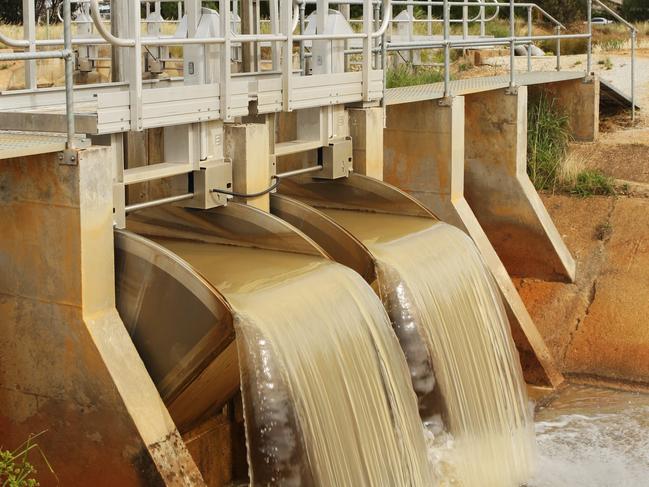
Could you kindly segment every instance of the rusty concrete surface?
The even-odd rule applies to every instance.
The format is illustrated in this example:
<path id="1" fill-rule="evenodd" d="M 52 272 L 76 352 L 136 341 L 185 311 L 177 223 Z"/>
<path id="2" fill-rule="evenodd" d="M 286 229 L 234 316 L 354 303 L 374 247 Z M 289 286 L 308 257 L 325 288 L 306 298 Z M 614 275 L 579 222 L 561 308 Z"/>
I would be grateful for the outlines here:
<path id="1" fill-rule="evenodd" d="M 592 142 L 598 139 L 599 131 L 599 116 L 600 82 L 596 75 L 589 82 L 582 79 L 570 80 L 531 86 L 529 88 L 530 98 L 535 97 L 543 93 L 554 101 L 555 105 L 563 111 L 568 117 L 572 135 L 575 140 L 585 142 Z"/>
<path id="2" fill-rule="evenodd" d="M 622 198 L 617 200 L 609 221 L 610 234 L 607 238 L 605 259 L 598 278 L 593 285 L 589 306 L 581 323 L 575 330 L 571 344 L 566 356 L 566 369 L 573 372 L 629 381 L 649 382 L 649 293 L 649 201 L 642 199 L 630 199 Z"/>
<path id="3" fill-rule="evenodd" d="M 644 198 L 608 197 L 577 198 L 564 195 L 544 196 L 544 200 L 577 260 L 578 278 L 574 284 L 544 282 L 531 279 L 516 280 L 518 289 L 553 354 L 564 371 L 575 378 L 602 380 L 606 382 L 649 384 L 649 290 L 649 200 Z"/>
<path id="4" fill-rule="evenodd" d="M 78 152 L 79 166 L 61 166 L 55 154 L 0 161 L 0 276 L 0 437 L 5 448 L 17 447 L 32 434 L 44 432 L 37 443 L 56 473 L 51 475 L 39 455 L 32 455 L 42 485 L 91 485 L 95 486 L 168 485 L 202 485 L 202 479 L 157 393 L 114 307 L 112 220 L 112 190 L 108 148 Z"/>
<path id="5" fill-rule="evenodd" d="M 470 206 L 511 276 L 535 277 L 548 280 L 575 280 L 575 263 L 531 182 L 526 172 L 527 142 L 527 87 L 518 87 L 516 93 L 497 90 L 466 96 L 465 123 L 465 196 Z"/>

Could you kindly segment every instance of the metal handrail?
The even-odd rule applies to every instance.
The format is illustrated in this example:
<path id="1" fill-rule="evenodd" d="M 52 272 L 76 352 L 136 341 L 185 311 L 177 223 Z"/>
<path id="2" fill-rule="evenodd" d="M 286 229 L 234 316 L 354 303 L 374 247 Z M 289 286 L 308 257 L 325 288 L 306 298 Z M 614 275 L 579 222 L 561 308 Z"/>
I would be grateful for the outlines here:
<path id="1" fill-rule="evenodd" d="M 71 38 L 72 34 L 71 29 L 71 13 L 70 0 L 64 0 L 63 4 L 64 44 L 64 50 L 44 51 L 30 51 L 19 53 L 14 53 L 0 54 L 0 61 L 27 61 L 43 59 L 63 59 L 65 63 L 65 89 L 66 111 L 66 149 L 70 150 L 74 148 L 75 123 L 74 114 L 73 63 L 74 63 Z M 26 45 L 15 45 L 11 47 L 30 48 L 28 41 Z M 4 41 L 2 36 L 0 40 Z"/>

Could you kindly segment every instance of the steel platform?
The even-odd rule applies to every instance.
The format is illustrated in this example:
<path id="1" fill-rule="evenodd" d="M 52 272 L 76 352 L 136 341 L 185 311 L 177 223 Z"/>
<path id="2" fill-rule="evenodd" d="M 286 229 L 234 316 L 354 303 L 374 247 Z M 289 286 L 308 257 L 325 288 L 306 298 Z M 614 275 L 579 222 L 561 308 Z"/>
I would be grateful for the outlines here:
<path id="1" fill-rule="evenodd" d="M 0 131 L 0 160 L 5 159 L 35 155 L 63 151 L 66 145 L 66 136 L 63 134 L 48 134 L 28 132 Z"/>
<path id="2" fill-rule="evenodd" d="M 444 82 L 430 84 L 386 89 L 385 105 L 394 105 L 429 100 L 440 99 L 444 97 Z M 458 96 L 506 88 L 509 86 L 509 76 L 480 77 L 450 81 L 450 95 Z M 549 83 L 583 78 L 586 74 L 582 71 L 553 71 L 547 72 L 516 73 L 516 85 L 524 86 Z"/>

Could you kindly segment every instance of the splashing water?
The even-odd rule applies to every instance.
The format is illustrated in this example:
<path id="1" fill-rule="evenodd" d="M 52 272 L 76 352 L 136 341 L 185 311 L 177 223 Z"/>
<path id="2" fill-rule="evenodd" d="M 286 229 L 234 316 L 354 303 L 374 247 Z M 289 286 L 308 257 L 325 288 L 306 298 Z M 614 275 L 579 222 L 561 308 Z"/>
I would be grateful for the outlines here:
<path id="1" fill-rule="evenodd" d="M 420 410 L 425 413 L 440 411 L 452 439 L 429 428 L 438 466 L 450 484 L 456 482 L 466 487 L 517 486 L 526 482 L 534 472 L 536 455 L 532 416 L 517 354 L 511 336 L 505 311 L 496 286 L 472 241 L 461 231 L 449 225 L 422 218 L 336 210 L 324 210 L 327 214 L 360 239 L 370 250 L 379 263 L 379 283 L 382 296 L 408 359 L 414 384 L 420 399 Z M 419 352 L 412 353 L 412 329 L 416 329 L 424 342 L 436 381 L 435 391 L 426 393 L 418 384 L 425 384 L 421 377 L 422 365 Z"/>
<path id="2" fill-rule="evenodd" d="M 287 253 L 183 241 L 165 240 L 163 244 L 186 260 L 224 293 L 235 309 L 249 458 L 252 485 L 392 486 L 434 486 L 432 471 L 427 459 L 425 440 L 405 360 L 381 302 L 358 274 L 340 265 L 318 258 Z"/>
<path id="3" fill-rule="evenodd" d="M 528 483 L 528 487 L 637 487 L 649 485 L 649 395 L 580 386 L 568 386 L 550 405 L 540 409 L 537 415 L 536 432 L 540 455 L 539 468 L 536 477 Z"/>

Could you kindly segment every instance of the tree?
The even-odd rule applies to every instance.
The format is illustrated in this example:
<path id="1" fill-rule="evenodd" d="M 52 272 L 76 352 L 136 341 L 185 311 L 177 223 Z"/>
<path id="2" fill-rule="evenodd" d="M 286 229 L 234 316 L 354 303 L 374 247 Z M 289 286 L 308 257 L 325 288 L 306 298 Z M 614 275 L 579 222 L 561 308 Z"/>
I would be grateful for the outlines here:
<path id="1" fill-rule="evenodd" d="M 22 23 L 23 16 L 22 5 L 22 0 L 0 0 L 0 21 L 4 23 L 9 23 L 13 24 Z M 46 0 L 35 0 L 35 14 L 37 19 L 44 19 L 46 11 Z M 58 18 L 54 12 L 56 12 L 63 0 L 51 0 L 53 14 L 51 18 L 54 23 Z"/>
<path id="2" fill-rule="evenodd" d="M 644 21 L 649 20 L 649 0 L 624 0 L 621 11 L 623 17 L 630 21 Z"/>
<path id="3" fill-rule="evenodd" d="M 587 0 L 537 0 L 536 3 L 559 21 L 565 24 L 569 24 L 578 21 L 582 21 L 586 18 L 587 10 Z"/>

